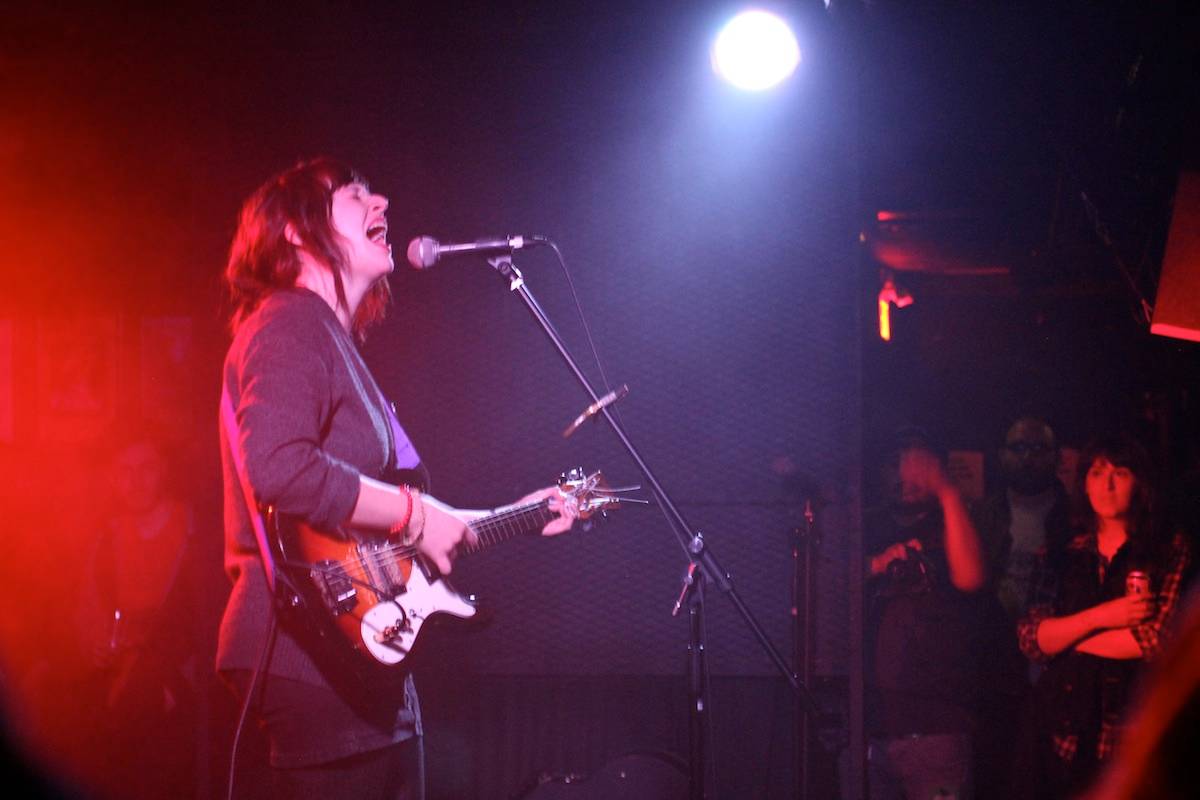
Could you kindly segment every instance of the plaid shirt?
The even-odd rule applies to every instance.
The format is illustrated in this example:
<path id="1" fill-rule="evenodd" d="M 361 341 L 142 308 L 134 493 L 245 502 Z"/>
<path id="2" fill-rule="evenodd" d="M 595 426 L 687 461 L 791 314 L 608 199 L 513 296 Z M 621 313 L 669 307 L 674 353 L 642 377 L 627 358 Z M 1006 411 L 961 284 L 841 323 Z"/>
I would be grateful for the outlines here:
<path id="1" fill-rule="evenodd" d="M 1153 659 L 1161 649 L 1160 635 L 1178 605 L 1185 571 L 1192 557 L 1187 539 L 1181 534 L 1176 534 L 1172 540 L 1167 563 L 1161 574 L 1156 613 L 1144 622 L 1129 629 L 1141 651 L 1143 662 Z M 1055 602 L 1040 602 L 1030 608 L 1026 615 L 1018 624 L 1018 634 L 1021 651 L 1034 662 L 1047 663 L 1053 658 L 1041 650 L 1037 641 L 1037 630 L 1043 620 L 1056 615 Z M 1103 761 L 1113 752 L 1120 730 L 1120 719 L 1104 714 L 1098 736 L 1096 757 Z M 1076 536 L 1068 546 L 1068 551 L 1089 552 L 1096 557 L 1099 565 L 1098 582 L 1103 584 L 1110 561 L 1097 551 L 1096 535 L 1092 534 Z M 1073 761 L 1078 751 L 1080 736 L 1064 731 L 1051 733 L 1052 746 L 1057 756 L 1065 762 Z"/>

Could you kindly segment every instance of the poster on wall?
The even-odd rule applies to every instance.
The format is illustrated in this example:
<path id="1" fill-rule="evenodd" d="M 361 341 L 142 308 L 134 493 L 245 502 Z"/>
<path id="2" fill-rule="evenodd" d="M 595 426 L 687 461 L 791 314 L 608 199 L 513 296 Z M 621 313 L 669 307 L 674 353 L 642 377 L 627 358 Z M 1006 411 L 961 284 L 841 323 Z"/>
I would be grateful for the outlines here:
<path id="1" fill-rule="evenodd" d="M 117 397 L 118 323 L 114 316 L 82 316 L 71 318 L 44 318 L 38 320 L 37 347 L 37 389 L 35 403 L 40 441 L 76 443 L 93 440 L 106 432 L 116 415 L 118 401 Z"/>
<path id="2" fill-rule="evenodd" d="M 141 320 L 140 333 L 140 406 L 145 419 L 163 430 L 185 431 L 190 428 L 193 392 L 192 374 L 193 334 L 191 317 L 149 317 Z"/>

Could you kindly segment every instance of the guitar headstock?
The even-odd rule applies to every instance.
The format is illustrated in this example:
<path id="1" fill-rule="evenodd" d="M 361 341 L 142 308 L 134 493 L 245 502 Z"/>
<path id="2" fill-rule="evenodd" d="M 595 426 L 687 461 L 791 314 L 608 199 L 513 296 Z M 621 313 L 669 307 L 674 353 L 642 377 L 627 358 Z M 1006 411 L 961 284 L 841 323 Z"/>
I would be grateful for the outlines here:
<path id="1" fill-rule="evenodd" d="M 646 500 L 624 496 L 623 493 L 639 490 L 640 486 L 610 488 L 599 470 L 588 475 L 580 466 L 561 474 L 558 483 L 560 494 L 574 504 L 577 517 L 581 520 L 587 520 L 598 512 L 603 516 L 609 508 L 615 508 L 624 503 L 648 504 Z"/>

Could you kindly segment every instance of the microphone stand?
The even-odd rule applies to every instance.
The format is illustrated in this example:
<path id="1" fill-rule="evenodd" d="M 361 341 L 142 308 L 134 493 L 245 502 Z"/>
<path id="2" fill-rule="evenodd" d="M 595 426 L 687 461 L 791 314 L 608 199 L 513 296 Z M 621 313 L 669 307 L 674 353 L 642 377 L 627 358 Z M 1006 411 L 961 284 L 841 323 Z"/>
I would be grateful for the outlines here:
<path id="1" fill-rule="evenodd" d="M 805 499 L 804 515 L 805 525 L 794 529 L 792 550 L 793 570 L 792 606 L 794 661 L 803 684 L 808 685 L 812 679 L 813 664 L 812 607 L 814 588 L 812 563 L 816 541 L 814 528 L 815 516 L 811 497 Z M 810 785 L 810 754 L 814 728 L 801 702 L 797 697 L 796 717 L 799 722 L 795 753 L 797 796 L 798 800 L 808 800 Z"/>
<path id="2" fill-rule="evenodd" d="M 817 708 L 806 687 L 765 633 L 733 586 L 732 578 L 720 565 L 699 531 L 689 524 L 661 485 L 607 405 L 602 405 L 599 396 L 573 358 L 550 320 L 530 291 L 509 254 L 488 258 L 488 263 L 509 282 L 509 290 L 518 293 L 591 400 L 600 407 L 600 411 L 648 483 L 690 563 L 681 598 L 689 601 L 690 640 L 689 645 L 689 715 L 690 800 L 706 800 L 715 796 L 713 787 L 709 786 L 705 743 L 709 708 L 704 635 L 704 581 L 712 583 L 730 600 L 776 668 L 784 677 L 807 714 L 816 714 Z"/>

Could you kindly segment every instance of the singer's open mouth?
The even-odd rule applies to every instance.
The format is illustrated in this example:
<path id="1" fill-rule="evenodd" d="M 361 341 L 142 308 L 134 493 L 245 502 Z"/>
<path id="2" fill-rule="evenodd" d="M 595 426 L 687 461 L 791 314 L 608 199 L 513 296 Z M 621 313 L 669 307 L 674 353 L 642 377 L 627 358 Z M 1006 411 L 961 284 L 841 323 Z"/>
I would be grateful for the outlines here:
<path id="1" fill-rule="evenodd" d="M 374 243 L 382 245 L 386 245 L 387 227 L 386 222 L 382 221 L 368 227 L 367 232 L 367 238 Z"/>

